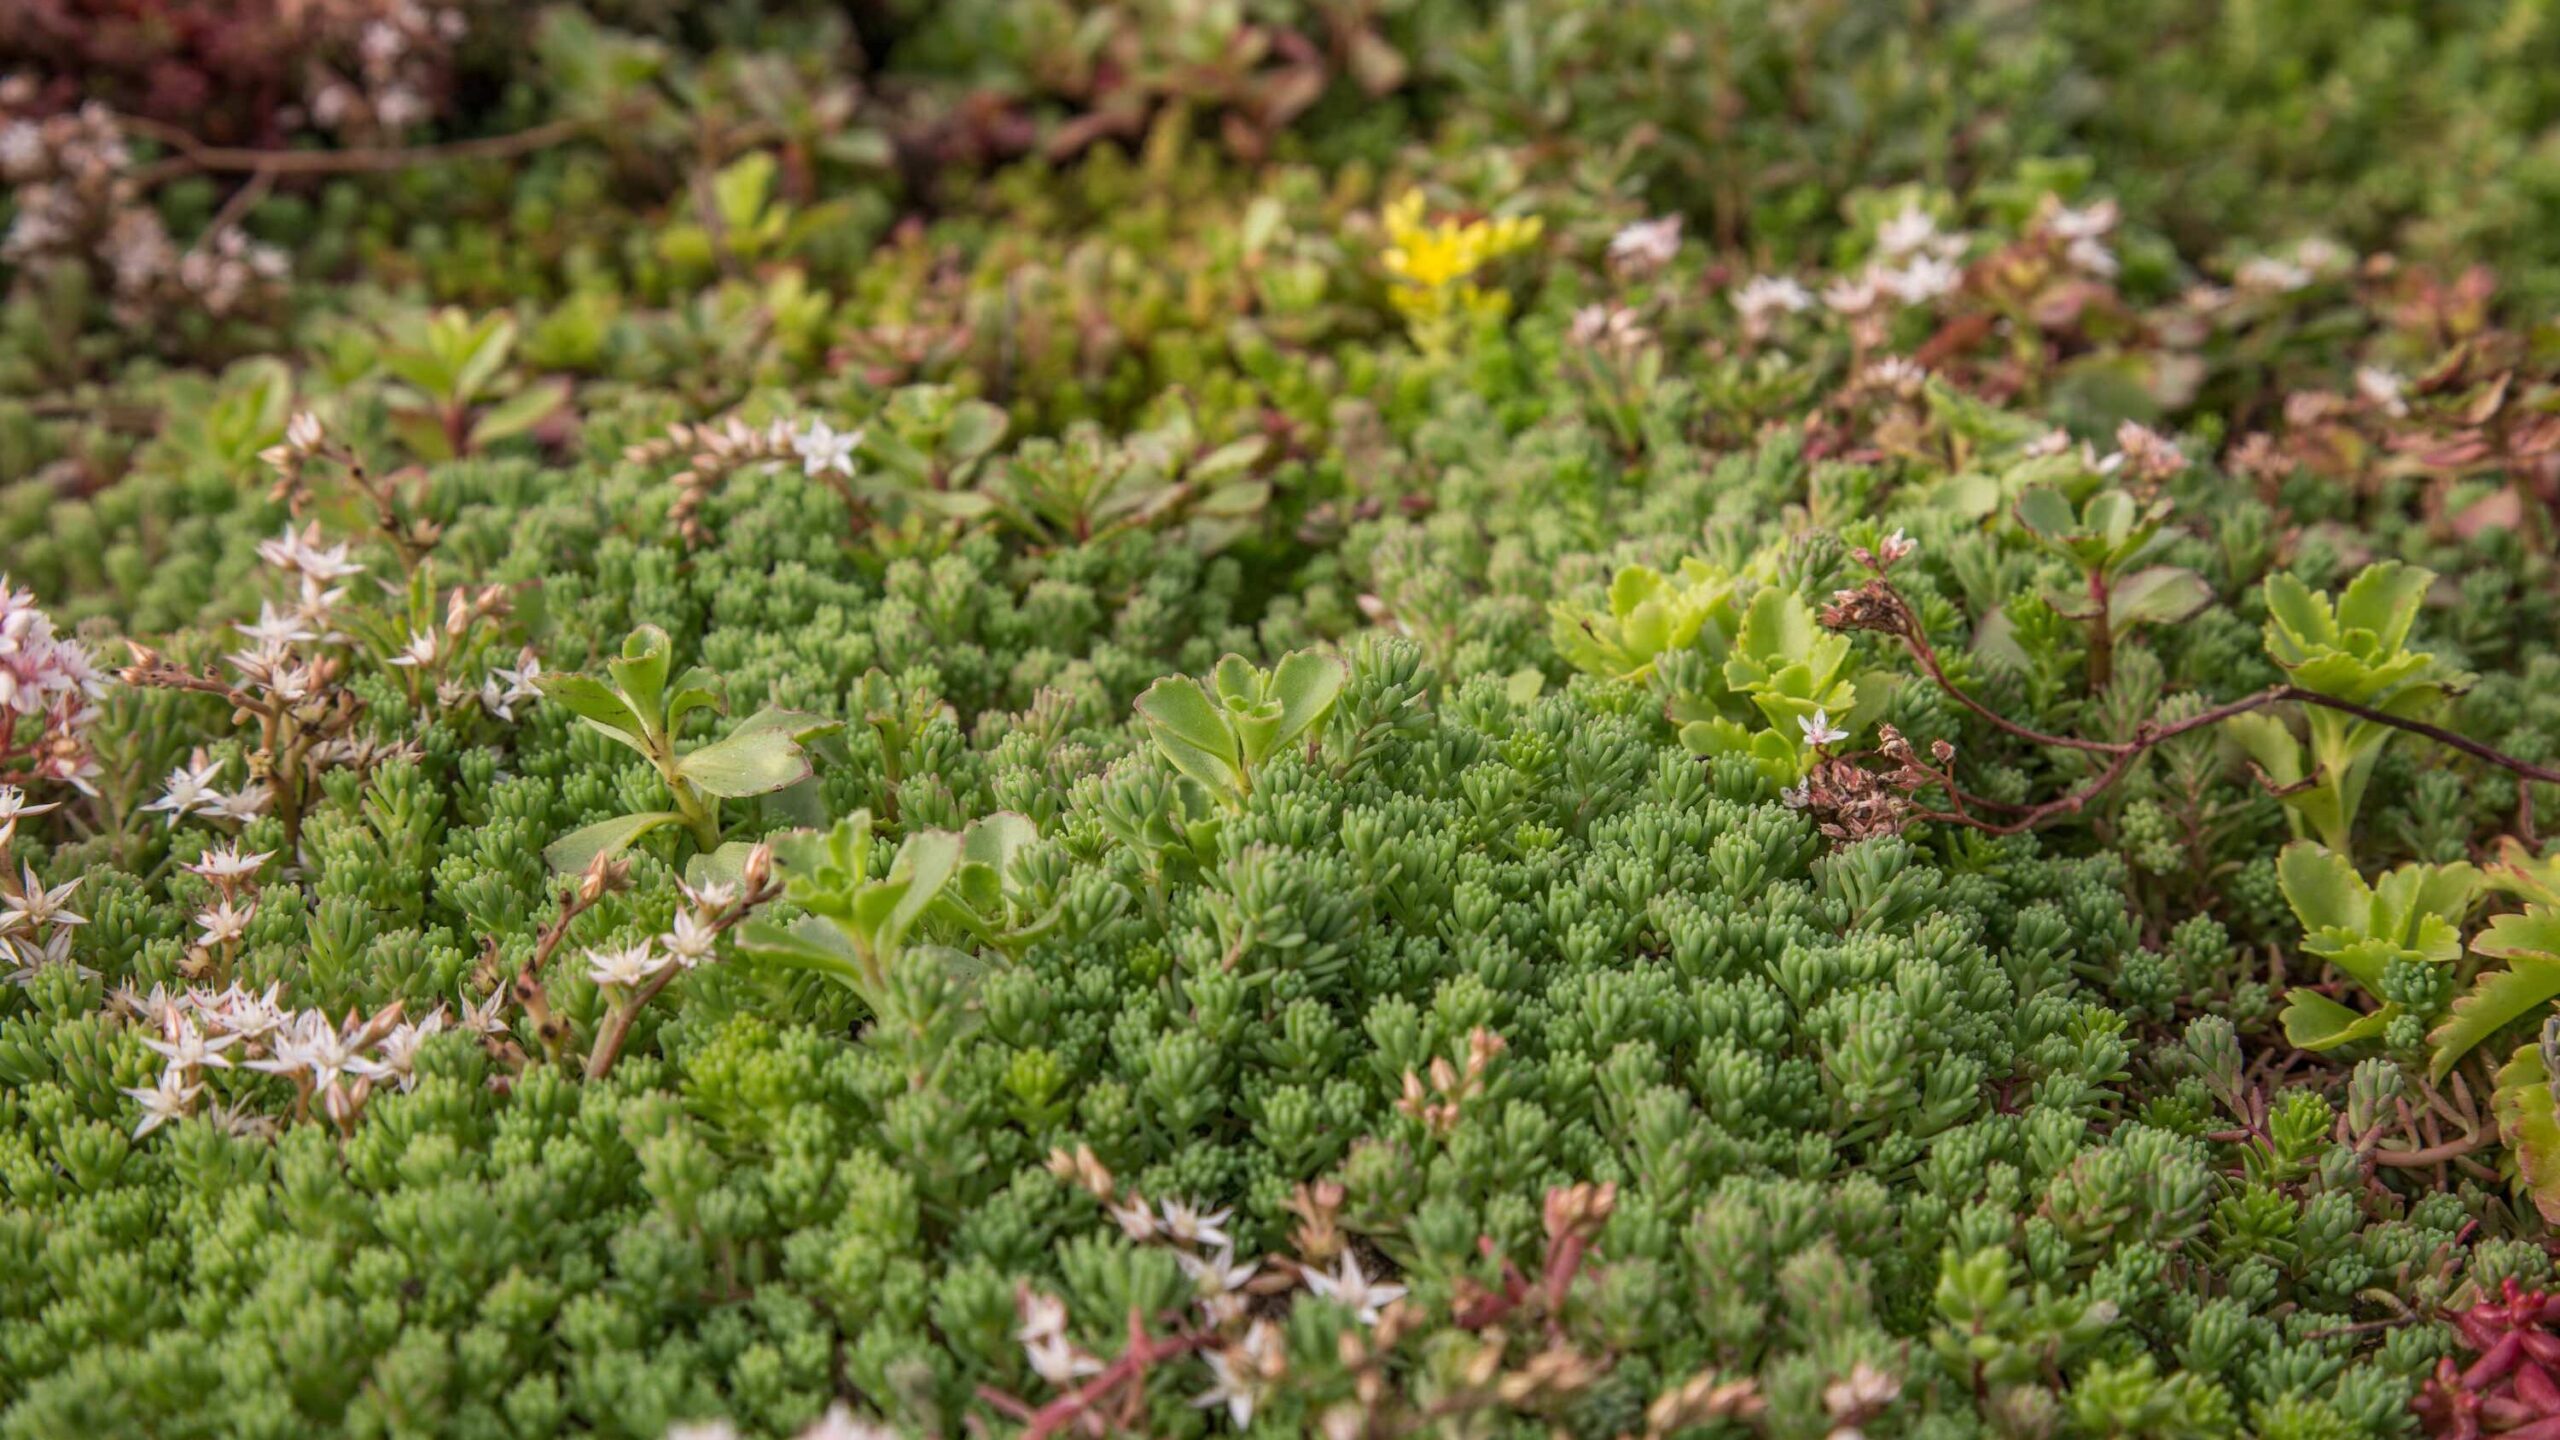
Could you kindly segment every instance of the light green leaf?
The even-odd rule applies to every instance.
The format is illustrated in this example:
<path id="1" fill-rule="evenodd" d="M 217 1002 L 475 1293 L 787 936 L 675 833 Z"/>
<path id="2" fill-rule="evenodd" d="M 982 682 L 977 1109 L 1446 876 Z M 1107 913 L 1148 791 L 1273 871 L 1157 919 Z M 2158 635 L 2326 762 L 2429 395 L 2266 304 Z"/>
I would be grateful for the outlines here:
<path id="1" fill-rule="evenodd" d="M 716 850 L 694 854 L 686 861 L 685 874 L 687 883 L 698 889 L 709 883 L 737 884 L 743 881 L 745 860 L 754 848 L 753 842 L 737 840 L 723 842 Z"/>
<path id="2" fill-rule="evenodd" d="M 1281 703 L 1280 723 L 1271 743 L 1275 747 L 1293 741 L 1328 714 L 1349 677 L 1348 666 L 1339 657 L 1310 651 L 1297 651 L 1281 659 L 1273 674 L 1269 692 Z"/>
<path id="3" fill-rule="evenodd" d="M 945 887 L 961 860 L 960 837 L 944 831 L 922 831 L 908 837 L 879 886 L 891 894 L 890 904 L 875 926 L 874 948 L 883 955 L 896 951 L 905 936 Z"/>
<path id="4" fill-rule="evenodd" d="M 2307 647 L 2332 645 L 2338 636 L 2336 622 L 2325 597 L 2314 592 L 2293 574 L 2280 572 L 2267 577 L 2262 589 L 2270 617 L 2270 651 L 2281 665 L 2299 664 Z M 2279 637 L 2287 643 L 2280 648 L 2275 642 Z"/>
<path id="5" fill-rule="evenodd" d="M 635 713 L 653 722 L 662 718 L 665 683 L 670 669 L 671 642 L 665 631 L 654 625 L 642 624 L 627 637 L 620 656 L 608 661 L 607 667 Z"/>
<path id="6" fill-rule="evenodd" d="M 2463 1056 L 2500 1029 L 2528 1015 L 2560 995 L 2560 959 L 2547 956 L 2518 959 L 2512 968 L 2482 973 L 2468 992 L 2455 999 L 2445 1018 L 2428 1037 L 2432 1055 L 2429 1070 L 2431 1079 L 2441 1080 Z"/>
<path id="7" fill-rule="evenodd" d="M 868 998 L 874 972 L 847 937 L 835 925 L 815 917 L 805 917 L 786 927 L 759 920 L 747 922 L 737 930 L 737 952 L 740 956 L 828 975 Z"/>
<path id="8" fill-rule="evenodd" d="M 2079 527 L 2079 520 L 2067 499 L 2058 491 L 2048 487 L 2039 486 L 2028 489 L 2017 498 L 2013 508 L 2014 515 L 2019 524 L 2040 539 L 2057 543 L 2073 535 Z"/>
<path id="9" fill-rule="evenodd" d="M 2417 616 L 2425 593 L 2435 579 L 2432 571 L 2394 561 L 2385 561 L 2366 566 L 2351 580 L 2337 600 L 2335 619 L 2340 632 L 2363 630 L 2375 636 L 2378 650 L 2386 655 L 2401 648 Z"/>
<path id="10" fill-rule="evenodd" d="M 730 798 L 742 798 L 777 791 L 808 777 L 813 771 L 804 753 L 784 735 L 769 733 L 731 735 L 689 753 L 678 762 L 677 773 L 710 794 Z"/>
<path id="11" fill-rule="evenodd" d="M 464 401 L 475 399 L 505 364 L 512 352 L 517 334 L 517 326 L 512 316 L 502 312 L 493 314 L 466 329 L 462 329 L 464 318 L 460 310 L 450 310 L 444 313 L 456 323 L 456 336 L 463 348 L 461 360 L 455 371 L 454 397 Z"/>
<path id="12" fill-rule="evenodd" d="M 629 706 L 613 688 L 588 676 L 565 673 L 545 673 L 536 677 L 535 683 L 547 698 L 611 731 L 637 735 L 641 723 Z"/>
<path id="13" fill-rule="evenodd" d="M 2378 1038 L 2398 1012 L 2397 1006 L 2387 1005 L 2372 1014 L 2363 1014 L 2316 992 L 2298 988 L 2288 993 L 2288 1002 L 2281 1018 L 2287 1041 L 2306 1051 L 2325 1051 L 2351 1043 Z"/>
<path id="14" fill-rule="evenodd" d="M 977 459 L 993 449 L 1001 440 L 1008 427 L 1008 418 L 1002 409 L 985 401 L 972 400 L 961 403 L 955 410 L 945 437 L 946 447 L 959 462 Z"/>
<path id="15" fill-rule="evenodd" d="M 2295 841 L 2281 852 L 2277 861 L 2280 886 L 2296 916 L 2310 933 L 2334 929 L 2362 935 L 2371 922 L 2371 891 L 2347 860 L 2313 841 Z"/>
<path id="16" fill-rule="evenodd" d="M 488 445 L 529 431 L 569 404 L 570 387 L 566 381 L 554 379 L 538 382 L 481 413 L 472 426 L 472 442 L 475 447 Z"/>
<path id="17" fill-rule="evenodd" d="M 545 859 L 555 873 L 572 874 L 581 872 L 600 855 L 614 855 L 653 830 L 680 820 L 676 813 L 661 811 L 621 816 L 587 825 L 557 839 L 544 850 Z"/>
<path id="18" fill-rule="evenodd" d="M 1198 484 L 1210 484 L 1245 473 L 1260 459 L 1269 444 L 1263 436 L 1250 436 L 1222 446 L 1191 464 L 1186 471 L 1187 478 Z"/>
<path id="19" fill-rule="evenodd" d="M 2135 624 L 2168 623 L 2184 620 L 2210 604 L 2214 596 L 2210 585 L 2199 573 L 2183 567 L 2155 566 L 2126 575 L 2116 582 L 2109 595 L 2109 626 L 2118 633 Z"/>
<path id="20" fill-rule="evenodd" d="M 803 712 L 768 709 L 746 720 L 724 738 L 687 753 L 678 763 L 677 773 L 709 793 L 728 798 L 742 798 L 781 790 L 811 776 L 812 768 L 799 740 L 839 728 L 839 723 Z"/>
<path id="21" fill-rule="evenodd" d="M 2476 953 L 2490 958 L 2514 961 L 2539 960 L 2560 963 L 2560 911 L 2533 905 L 2523 912 L 2499 915 L 2474 939 L 2470 948 Z"/>
<path id="22" fill-rule="evenodd" d="M 1242 754 L 1219 709 L 1213 705 L 1198 683 L 1185 676 L 1161 678 L 1137 699 L 1136 708 L 1156 743 L 1179 771 L 1220 794 L 1236 789 L 1241 779 Z"/>
<path id="23" fill-rule="evenodd" d="M 2553 1095 L 2551 1077 L 2541 1045 L 2531 1041 L 2520 1047 L 2497 1075 L 2491 1104 L 2503 1138 L 2517 1162 L 2519 1174 L 2545 1220 L 2560 1224 L 2560 1098 Z"/>

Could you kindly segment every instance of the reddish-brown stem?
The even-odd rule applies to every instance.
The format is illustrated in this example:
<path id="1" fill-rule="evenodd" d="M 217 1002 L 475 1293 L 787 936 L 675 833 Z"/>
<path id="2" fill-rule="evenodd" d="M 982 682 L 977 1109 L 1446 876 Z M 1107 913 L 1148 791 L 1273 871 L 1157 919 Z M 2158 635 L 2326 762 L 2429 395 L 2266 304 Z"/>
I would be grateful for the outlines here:
<path id="1" fill-rule="evenodd" d="M 1141 1315 L 1133 1309 L 1128 1318 L 1128 1341 L 1120 1355 L 1076 1389 L 1035 1409 L 1017 1398 L 988 1386 L 979 1386 L 978 1397 L 1024 1423 L 1023 1440 L 1044 1440 L 1065 1430 L 1126 1385 L 1142 1384 L 1149 1366 L 1218 1344 L 1215 1334 L 1191 1333 L 1157 1337 L 1146 1334 Z"/>
<path id="2" fill-rule="evenodd" d="M 1915 660 L 1942 691 L 1999 731 L 2027 742 L 2108 756 L 2110 762 L 2093 780 L 2057 799 L 2028 807 L 1969 795 L 1946 782 L 1953 810 L 1914 811 L 1914 818 L 1957 824 L 1999 835 L 2019 834 L 2060 816 L 2076 814 L 2124 776 L 2134 760 L 2166 741 L 2284 701 L 2326 708 L 2423 737 L 2535 783 L 2560 784 L 2560 770 L 2522 759 L 2446 728 L 2290 684 L 2278 684 L 2175 721 L 2145 721 L 2128 740 L 2111 741 L 2042 732 L 2001 715 L 1952 682 L 1912 609 L 1881 575 L 1870 587 L 1889 601 L 1892 616 L 1887 624 L 1860 628 L 1886 628 L 1900 637 Z M 2017 818 L 1999 822 L 1986 821 L 1968 813 L 1975 805 L 2010 812 Z"/>
<path id="3" fill-rule="evenodd" d="M 2450 1141 L 2415 1150 L 2401 1151 L 2377 1148 L 2369 1155 L 2374 1163 L 2399 1168 L 2422 1168 L 2437 1165 L 2466 1156 L 2499 1144 L 2499 1134 L 2493 1127 Z"/>

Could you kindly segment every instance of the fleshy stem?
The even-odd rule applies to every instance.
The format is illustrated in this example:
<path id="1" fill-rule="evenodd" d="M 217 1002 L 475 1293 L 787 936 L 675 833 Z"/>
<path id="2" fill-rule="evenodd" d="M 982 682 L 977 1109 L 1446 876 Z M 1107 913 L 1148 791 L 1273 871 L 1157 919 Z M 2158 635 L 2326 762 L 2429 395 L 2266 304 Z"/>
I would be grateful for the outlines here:
<path id="1" fill-rule="evenodd" d="M 638 1015 L 687 966 L 675 962 L 660 969 L 639 987 L 619 996 L 601 1024 L 583 1073 L 592 1082 L 606 1077 L 622 1052 Z M 743 880 L 732 898 L 703 917 L 703 925 L 713 937 L 732 929 L 782 893 L 783 885 L 773 875 L 770 849 L 758 844 L 745 862 Z"/>
<path id="2" fill-rule="evenodd" d="M 1128 1318 L 1128 1342 L 1112 1362 L 1072 1391 L 1035 1409 L 1016 1397 L 988 1386 L 979 1387 L 979 1398 L 1024 1423 L 1023 1440 L 1047 1440 L 1074 1425 L 1125 1389 L 1131 1398 L 1143 1393 L 1147 1369 L 1168 1360 L 1214 1346 L 1219 1340 L 1211 1333 L 1180 1333 L 1160 1337 L 1147 1334 L 1140 1312 L 1133 1307 Z"/>

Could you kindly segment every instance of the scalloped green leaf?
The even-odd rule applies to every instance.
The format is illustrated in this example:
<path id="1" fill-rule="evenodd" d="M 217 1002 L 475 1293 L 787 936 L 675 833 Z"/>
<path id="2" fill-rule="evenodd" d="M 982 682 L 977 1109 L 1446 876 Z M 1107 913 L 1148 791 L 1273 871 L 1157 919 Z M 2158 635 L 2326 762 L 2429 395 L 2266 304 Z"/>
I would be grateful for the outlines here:
<path id="1" fill-rule="evenodd" d="M 2504 1027 L 2525 1017 L 2560 995 L 2560 958 L 2519 958 L 2511 968 L 2481 973 L 2470 990 L 2454 1000 L 2445 1018 L 2428 1037 L 2432 1055 L 2429 1070 L 2432 1079 L 2442 1079 L 2464 1055 Z"/>

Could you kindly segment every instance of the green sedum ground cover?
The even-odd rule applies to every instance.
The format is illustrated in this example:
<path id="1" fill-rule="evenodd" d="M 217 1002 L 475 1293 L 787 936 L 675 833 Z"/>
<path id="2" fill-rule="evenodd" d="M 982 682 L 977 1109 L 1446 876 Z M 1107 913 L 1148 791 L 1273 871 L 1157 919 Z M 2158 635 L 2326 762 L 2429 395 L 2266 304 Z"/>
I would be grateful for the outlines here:
<path id="1" fill-rule="evenodd" d="M 504 6 L 475 0 L 35 0 L 0 18 L 0 1022 L 0 1437 L 813 1436 L 2335 1437 L 2560 1436 L 2560 861 L 2539 830 L 2560 810 L 2560 14 L 2538 3 L 1889 5 L 1386 0 Z"/>

